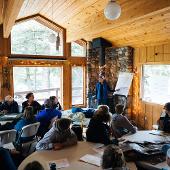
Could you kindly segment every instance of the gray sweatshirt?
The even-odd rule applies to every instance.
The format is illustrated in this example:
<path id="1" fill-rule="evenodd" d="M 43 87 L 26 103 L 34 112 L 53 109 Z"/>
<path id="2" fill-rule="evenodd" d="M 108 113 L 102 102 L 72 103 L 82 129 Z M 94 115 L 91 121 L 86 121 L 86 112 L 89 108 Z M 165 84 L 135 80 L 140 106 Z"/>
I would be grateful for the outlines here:
<path id="1" fill-rule="evenodd" d="M 55 125 L 55 123 L 54 123 L 52 128 L 44 135 L 43 139 L 42 139 L 38 142 L 36 146 L 36 150 L 48 150 L 53 148 L 53 144 L 56 143 L 61 143 L 65 146 L 69 146 L 72 145 L 77 144 L 77 137 L 74 132 L 70 129 L 69 129 L 65 131 L 60 131 Z"/>
<path id="2" fill-rule="evenodd" d="M 118 137 L 122 136 L 123 134 L 123 130 L 125 130 L 125 129 L 133 133 L 136 133 L 137 129 L 137 127 L 133 126 L 127 118 L 128 117 L 121 115 L 123 114 L 114 114 L 112 118 L 112 122 L 111 125 L 112 129 L 116 134 L 117 132 Z"/>

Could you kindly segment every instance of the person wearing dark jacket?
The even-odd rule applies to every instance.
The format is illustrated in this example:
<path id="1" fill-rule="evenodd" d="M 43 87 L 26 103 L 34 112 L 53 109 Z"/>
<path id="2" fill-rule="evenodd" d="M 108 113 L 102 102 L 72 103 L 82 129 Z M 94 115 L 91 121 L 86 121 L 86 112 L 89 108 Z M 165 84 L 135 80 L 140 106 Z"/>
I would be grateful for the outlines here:
<path id="1" fill-rule="evenodd" d="M 114 90 L 111 90 L 109 86 L 106 81 L 104 76 L 100 75 L 99 77 L 99 81 L 96 85 L 96 94 L 97 104 L 99 105 L 103 105 L 101 104 L 106 105 L 108 104 L 108 93 L 110 92 L 114 92 Z"/>
<path id="2" fill-rule="evenodd" d="M 0 111 L 4 112 L 5 114 L 12 113 L 19 113 L 19 110 L 18 103 L 15 101 L 14 100 L 12 97 L 12 96 L 9 95 L 5 97 L 5 101 L 0 105 Z"/>
<path id="3" fill-rule="evenodd" d="M 23 102 L 22 105 L 22 112 L 24 112 L 25 108 L 28 106 L 32 106 L 33 107 L 33 111 L 34 115 L 38 113 L 41 109 L 41 105 L 36 101 L 34 100 L 34 96 L 32 92 L 31 92 L 27 94 L 26 97 L 27 101 Z"/>
<path id="4" fill-rule="evenodd" d="M 104 105 L 101 105 L 96 111 L 93 116 L 89 123 L 88 129 L 87 129 L 86 133 L 87 141 L 97 143 L 102 143 L 106 145 L 110 144 L 113 142 L 110 139 L 110 127 L 106 124 L 111 121 L 111 117 L 110 115 L 108 106 Z"/>
<path id="5" fill-rule="evenodd" d="M 159 129 L 169 133 L 170 131 L 170 102 L 169 102 L 165 104 L 164 107 L 164 113 L 162 113 L 162 116 L 161 114 L 159 121 L 158 119 Z"/>

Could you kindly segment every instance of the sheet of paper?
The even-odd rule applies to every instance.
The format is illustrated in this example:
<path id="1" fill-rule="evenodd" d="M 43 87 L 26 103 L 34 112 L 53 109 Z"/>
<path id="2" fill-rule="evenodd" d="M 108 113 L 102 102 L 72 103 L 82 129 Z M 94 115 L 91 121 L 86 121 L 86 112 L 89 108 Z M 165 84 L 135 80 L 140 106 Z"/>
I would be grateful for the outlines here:
<path id="1" fill-rule="evenodd" d="M 12 150 L 16 148 L 14 147 L 13 143 L 7 143 L 9 144 L 4 144 L 3 147 L 4 148 Z"/>
<path id="2" fill-rule="evenodd" d="M 49 161 L 47 162 L 49 169 L 50 170 L 50 164 L 55 163 L 56 165 L 56 169 L 59 169 L 69 167 L 70 165 L 67 159 L 65 158 L 64 159 Z"/>
<path id="3" fill-rule="evenodd" d="M 119 95 L 127 96 L 128 95 L 131 84 L 133 77 L 133 73 L 124 72 L 120 72 L 118 78 L 117 84 L 116 85 L 114 94 Z"/>
<path id="4" fill-rule="evenodd" d="M 18 116 L 16 115 L 4 115 L 3 118 L 16 118 Z"/>
<path id="5" fill-rule="evenodd" d="M 101 166 L 101 158 L 93 155 L 87 154 L 80 158 L 80 162 L 81 161 L 94 165 L 95 165 L 99 167 Z"/>

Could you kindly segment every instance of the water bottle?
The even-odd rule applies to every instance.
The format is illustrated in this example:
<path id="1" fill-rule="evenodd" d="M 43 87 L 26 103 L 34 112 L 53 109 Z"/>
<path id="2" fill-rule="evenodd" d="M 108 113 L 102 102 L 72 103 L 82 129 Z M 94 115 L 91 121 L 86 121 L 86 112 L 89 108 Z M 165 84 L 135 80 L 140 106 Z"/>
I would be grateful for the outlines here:
<path id="1" fill-rule="evenodd" d="M 55 163 L 51 163 L 50 166 L 50 170 L 57 170 L 56 165 Z"/>

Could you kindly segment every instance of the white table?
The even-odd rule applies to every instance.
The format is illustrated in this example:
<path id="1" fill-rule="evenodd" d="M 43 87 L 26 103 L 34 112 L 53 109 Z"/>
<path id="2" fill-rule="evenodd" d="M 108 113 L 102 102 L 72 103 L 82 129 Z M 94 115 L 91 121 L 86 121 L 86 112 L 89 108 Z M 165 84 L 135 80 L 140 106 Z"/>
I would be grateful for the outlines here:
<path id="1" fill-rule="evenodd" d="M 101 167 L 98 167 L 84 162 L 80 162 L 79 159 L 83 156 L 87 154 L 96 154 L 96 152 L 91 148 L 93 148 L 95 144 L 94 143 L 86 142 L 82 141 L 84 142 L 79 142 L 77 145 L 65 148 L 61 150 L 53 151 L 52 150 L 48 151 L 37 151 L 32 154 L 23 161 L 19 167 L 18 170 L 23 170 L 24 167 L 30 162 L 36 160 L 40 162 L 46 170 L 48 169 L 47 162 L 48 161 L 56 160 L 60 159 L 67 158 L 70 165 L 70 166 L 66 168 L 62 168 L 62 169 L 73 170 L 101 170 Z M 132 170 L 136 170 L 136 167 L 134 163 L 127 163 L 128 167 Z"/>

